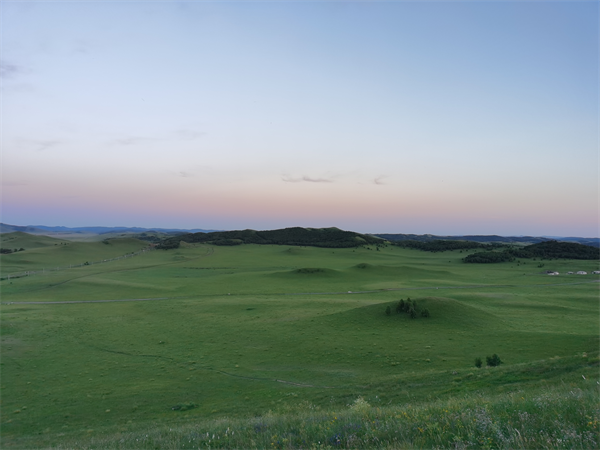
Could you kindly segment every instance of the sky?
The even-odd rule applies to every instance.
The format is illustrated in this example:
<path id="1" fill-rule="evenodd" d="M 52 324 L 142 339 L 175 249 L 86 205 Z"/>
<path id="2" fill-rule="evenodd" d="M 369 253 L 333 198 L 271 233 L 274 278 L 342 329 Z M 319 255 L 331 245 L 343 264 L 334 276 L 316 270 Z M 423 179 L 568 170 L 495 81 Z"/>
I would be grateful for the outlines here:
<path id="1" fill-rule="evenodd" d="M 541 235 L 597 237 L 599 224 L 599 4 L 595 1 L 451 2 L 298 1 L 294 2 L 3 1 L 0 7 L 0 54 L 2 193 L 1 222 L 17 225 L 109 226 L 263 230 L 295 226 L 330 227 L 369 233 Z"/>

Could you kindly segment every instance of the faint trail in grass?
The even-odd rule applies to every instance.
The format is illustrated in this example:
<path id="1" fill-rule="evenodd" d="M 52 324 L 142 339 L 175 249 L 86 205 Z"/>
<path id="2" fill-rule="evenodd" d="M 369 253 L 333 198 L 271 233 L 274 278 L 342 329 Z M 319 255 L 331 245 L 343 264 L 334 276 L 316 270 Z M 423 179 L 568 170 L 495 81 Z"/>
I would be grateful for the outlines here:
<path id="1" fill-rule="evenodd" d="M 173 297 L 162 297 L 158 298 L 132 299 L 120 299 L 98 300 L 83 300 L 69 301 L 47 302 L 40 301 L 26 302 L 5 302 L 4 304 L 10 305 L 15 304 L 69 304 L 92 303 L 101 303 L 124 302 L 139 302 L 144 301 L 165 300 L 175 298 Z"/>
<path id="2" fill-rule="evenodd" d="M 16 365 L 20 368 L 22 369 L 23 367 L 18 361 L 17 359 L 10 356 L 3 355 L 3 359 L 5 360 L 8 359 L 10 360 Z"/>
<path id="3" fill-rule="evenodd" d="M 62 285 L 75 280 L 92 276 L 97 275 L 130 271 L 142 270 L 155 267 L 159 267 L 178 264 L 185 262 L 192 261 L 201 258 L 211 256 L 214 254 L 214 247 L 207 247 L 207 253 L 196 257 L 186 259 L 182 261 L 177 261 L 136 267 L 102 271 L 96 272 L 75 277 L 53 284 L 41 287 L 24 290 L 20 292 L 32 292 L 51 288 Z M 75 303 L 81 303 L 81 301 L 76 301 Z M 133 299 L 132 301 L 137 301 L 139 300 Z M 59 304 L 64 302 L 55 302 Z"/>
<path id="4" fill-rule="evenodd" d="M 146 357 L 161 358 L 166 359 L 173 360 L 173 358 L 160 355 L 135 354 L 119 351 L 106 349 L 104 348 L 98 347 L 91 345 L 89 345 L 89 347 L 94 348 L 98 350 L 112 353 L 125 355 L 127 356 L 142 357 Z"/>
<path id="5" fill-rule="evenodd" d="M 455 290 L 485 288 L 506 288 L 529 287 L 545 287 L 575 285 L 579 285 L 596 283 L 600 283 L 600 280 L 567 283 L 535 284 L 511 285 L 480 285 L 458 286 L 419 287 L 394 288 L 374 290 L 357 291 L 335 292 L 316 292 L 294 293 L 252 293 L 246 294 L 242 293 L 234 294 L 239 296 L 244 295 L 257 295 L 282 296 L 291 295 L 295 296 L 312 295 L 347 295 L 380 293 L 394 291 L 425 290 Z M 4 302 L 5 305 L 40 304 L 68 304 L 91 303 L 130 302 L 165 300 L 173 300 L 191 298 L 195 298 L 203 296 L 215 297 L 231 295 L 229 294 L 199 294 L 195 295 L 136 299 L 116 299 L 94 300 L 56 301 L 46 302 L 42 301 L 20 302 Z"/>
<path id="6" fill-rule="evenodd" d="M 299 383 L 284 380 L 259 377 L 253 377 L 229 373 L 221 370 L 206 366 L 198 365 L 194 365 L 199 369 L 216 372 L 227 376 L 251 380 L 258 381 L 276 382 L 300 387 L 304 387 L 328 389 L 334 389 L 337 387 L 327 386 L 322 386 Z M 135 357 L 146 357 L 166 359 L 173 361 L 177 361 L 175 359 L 170 357 L 159 355 L 136 354 L 107 349 L 91 345 L 88 346 L 101 351 Z"/>

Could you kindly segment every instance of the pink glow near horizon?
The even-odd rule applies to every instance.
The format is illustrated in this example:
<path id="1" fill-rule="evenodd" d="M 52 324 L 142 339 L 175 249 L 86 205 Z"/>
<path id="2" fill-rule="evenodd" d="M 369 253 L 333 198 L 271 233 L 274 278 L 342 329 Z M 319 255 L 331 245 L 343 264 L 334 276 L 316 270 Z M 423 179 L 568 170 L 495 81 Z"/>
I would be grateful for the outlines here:
<path id="1" fill-rule="evenodd" d="M 308 196 L 295 195 L 275 191 L 257 196 L 250 192 L 243 196 L 218 194 L 212 195 L 198 195 L 192 192 L 177 196 L 141 196 L 126 193 L 104 196 L 100 194 L 53 199 L 49 194 L 21 199 L 17 197 L 3 205 L 3 217 L 18 216 L 28 217 L 28 223 L 16 223 L 21 225 L 46 224 L 44 217 L 53 216 L 55 224 L 104 225 L 154 226 L 180 228 L 231 229 L 257 228 L 264 229 L 289 226 L 332 226 L 366 232 L 461 234 L 514 234 L 597 236 L 597 217 L 593 209 L 582 213 L 575 208 L 570 212 L 568 204 L 554 210 L 543 205 L 511 205 L 510 211 L 498 204 L 477 202 L 449 201 L 442 199 L 420 197 L 419 201 L 380 195 L 371 199 L 362 193 L 339 197 L 313 194 Z"/>
<path id="2" fill-rule="evenodd" d="M 9 2 L 3 6 L 2 89 L 2 221 L 10 224 L 115 225 L 210 229 L 273 228 L 288 226 L 331 226 L 365 232 L 468 234 L 598 235 L 598 2 L 400 2 L 346 3 L 343 13 L 331 2 L 186 3 L 186 12 L 171 2 L 58 2 Z"/>

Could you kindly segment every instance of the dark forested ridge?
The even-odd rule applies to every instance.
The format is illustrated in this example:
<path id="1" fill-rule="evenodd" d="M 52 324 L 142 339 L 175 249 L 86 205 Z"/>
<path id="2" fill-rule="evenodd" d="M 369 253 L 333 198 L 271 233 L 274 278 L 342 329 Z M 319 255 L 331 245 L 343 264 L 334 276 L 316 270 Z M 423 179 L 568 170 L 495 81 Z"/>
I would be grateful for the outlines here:
<path id="1" fill-rule="evenodd" d="M 469 255 L 462 260 L 467 263 L 492 263 L 512 261 L 518 258 L 564 259 L 595 260 L 600 260 L 600 249 L 587 245 L 570 242 L 548 241 L 530 245 L 520 248 L 513 248 L 505 250 L 501 252 L 480 252 Z"/>
<path id="2" fill-rule="evenodd" d="M 524 236 L 509 236 L 487 235 L 442 236 L 427 234 L 422 235 L 408 234 L 371 234 L 377 236 L 392 242 L 412 241 L 429 242 L 439 240 L 468 241 L 481 243 L 518 244 L 532 244 L 552 241 L 573 242 L 596 247 L 600 247 L 600 238 L 563 237 L 546 237 Z"/>
<path id="3" fill-rule="evenodd" d="M 498 252 L 478 252 L 467 256 L 462 260 L 466 263 L 477 263 L 481 264 L 486 263 L 493 263 L 510 262 L 515 260 L 515 256 L 510 253 L 506 251 Z"/>
<path id="4" fill-rule="evenodd" d="M 216 245 L 263 244 L 324 247 L 335 248 L 344 248 L 357 247 L 363 245 L 385 243 L 383 239 L 376 237 L 343 230 L 336 228 L 308 228 L 295 227 L 282 229 L 265 231 L 247 230 L 229 231 L 206 233 L 192 233 L 166 239 L 158 247 L 164 249 L 177 248 L 181 240 L 188 243 L 210 243 Z"/>
<path id="5" fill-rule="evenodd" d="M 419 250 L 433 252 L 440 252 L 457 250 L 485 249 L 489 250 L 501 247 L 504 244 L 485 244 L 477 242 L 456 240 L 445 240 L 440 239 L 436 240 L 425 241 L 411 240 L 391 241 L 392 245 L 404 248 L 418 249 Z"/>
<path id="6" fill-rule="evenodd" d="M 526 246 L 521 249 L 516 249 L 508 250 L 515 256 L 521 258 L 527 258 L 538 257 L 548 259 L 553 259 L 557 258 L 564 259 L 583 259 L 587 260 L 600 259 L 600 249 L 587 245 L 571 242 L 548 241 Z"/>
<path id="7" fill-rule="evenodd" d="M 372 234 L 392 242 L 397 241 L 404 241 L 408 240 L 426 242 L 441 240 L 468 241 L 483 243 L 525 243 L 529 244 L 551 240 L 551 239 L 542 237 L 520 236 L 509 237 L 494 235 L 472 235 L 450 236 L 442 236 L 427 234 L 422 235 L 408 234 Z"/>

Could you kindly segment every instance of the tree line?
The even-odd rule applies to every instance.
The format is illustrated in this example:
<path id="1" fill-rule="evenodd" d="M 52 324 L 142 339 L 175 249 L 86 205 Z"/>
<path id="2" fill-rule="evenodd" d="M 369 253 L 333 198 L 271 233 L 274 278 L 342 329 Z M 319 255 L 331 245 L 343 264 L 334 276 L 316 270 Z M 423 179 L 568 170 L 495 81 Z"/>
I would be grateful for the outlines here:
<path id="1" fill-rule="evenodd" d="M 534 244 L 519 248 L 510 248 L 500 252 L 482 252 L 474 253 L 463 258 L 464 263 L 492 263 L 509 262 L 513 261 L 517 258 L 566 259 L 591 260 L 596 260 L 600 259 L 600 249 L 591 246 L 570 242 L 561 242 L 553 240 Z"/>
<path id="2" fill-rule="evenodd" d="M 458 250 L 487 249 L 495 249 L 503 247 L 503 245 L 495 243 L 489 244 L 485 244 L 471 241 L 453 240 L 434 240 L 428 241 L 406 240 L 396 241 L 391 242 L 392 245 L 404 248 L 416 249 L 424 251 L 435 252 L 440 252 Z"/>
<path id="3" fill-rule="evenodd" d="M 13 249 L 4 248 L 0 248 L 0 254 L 8 254 L 26 250 L 24 248 L 16 249 L 16 247 L 13 251 Z"/>
<path id="4" fill-rule="evenodd" d="M 348 231 L 344 231 L 337 228 L 326 228 L 318 229 L 294 227 L 290 228 L 264 231 L 244 230 L 203 233 L 190 233 L 168 238 L 162 241 L 156 248 L 165 249 L 178 248 L 181 241 L 189 243 L 209 243 L 215 245 L 235 245 L 246 244 L 308 246 L 332 248 L 350 248 L 365 245 L 382 243 L 383 239 Z"/>

